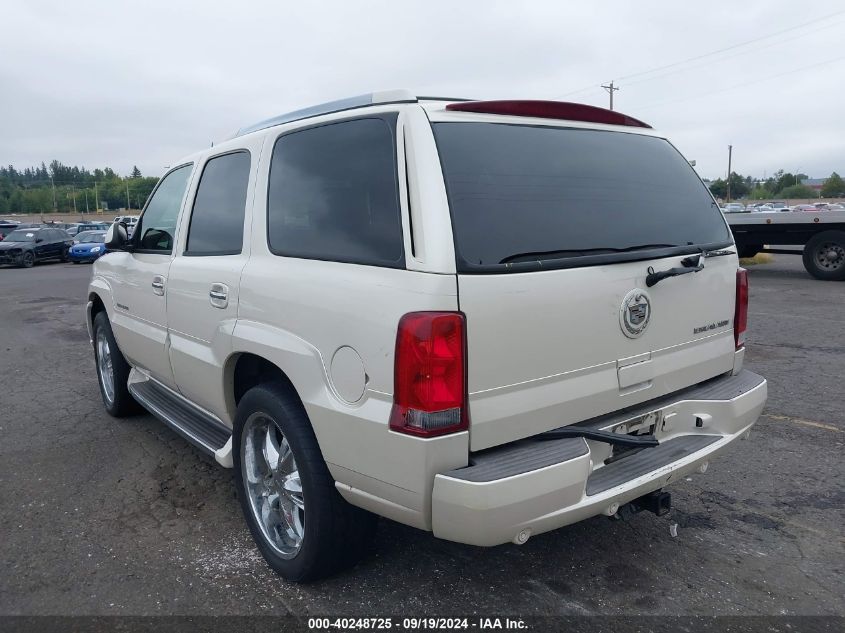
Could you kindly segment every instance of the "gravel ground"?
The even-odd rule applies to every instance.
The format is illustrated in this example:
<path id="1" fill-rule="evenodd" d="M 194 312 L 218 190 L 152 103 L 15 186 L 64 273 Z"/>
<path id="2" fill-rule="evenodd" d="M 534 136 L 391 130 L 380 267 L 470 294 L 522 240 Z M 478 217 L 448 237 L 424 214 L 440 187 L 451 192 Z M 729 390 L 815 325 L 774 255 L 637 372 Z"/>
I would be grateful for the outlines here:
<path id="1" fill-rule="evenodd" d="M 769 403 L 749 442 L 738 442 L 706 472 L 672 486 L 674 507 L 669 518 L 642 514 L 627 522 L 613 522 L 601 517 L 532 538 L 527 545 L 481 549 L 439 541 L 426 533 L 382 520 L 374 553 L 355 568 L 327 581 L 303 586 L 289 584 L 272 573 L 254 549 L 235 498 L 229 474 L 149 415 L 116 421 L 103 412 L 83 320 L 83 300 L 91 267 L 48 263 L 29 270 L 0 269 L 0 570 L 0 614 L 123 615 L 194 614 L 402 615 L 407 614 L 552 615 L 556 614 L 845 615 L 842 578 L 845 567 L 843 460 L 845 437 L 845 284 L 814 281 L 802 270 L 800 258 L 778 255 L 772 264 L 751 267 L 750 334 L 747 367 L 769 378 Z M 670 536 L 670 523 L 679 524 L 677 537 Z"/>

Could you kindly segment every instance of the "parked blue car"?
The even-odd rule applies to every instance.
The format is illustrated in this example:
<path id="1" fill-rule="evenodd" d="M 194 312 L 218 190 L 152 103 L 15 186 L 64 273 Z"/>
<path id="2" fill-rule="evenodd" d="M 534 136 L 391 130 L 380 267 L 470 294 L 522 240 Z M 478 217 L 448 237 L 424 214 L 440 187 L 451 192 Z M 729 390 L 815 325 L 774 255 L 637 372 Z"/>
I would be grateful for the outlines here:
<path id="1" fill-rule="evenodd" d="M 107 252 L 104 242 L 106 231 L 83 231 L 74 237 L 73 244 L 70 249 L 68 255 L 69 259 L 74 263 L 87 262 L 92 262 L 100 257 Z"/>

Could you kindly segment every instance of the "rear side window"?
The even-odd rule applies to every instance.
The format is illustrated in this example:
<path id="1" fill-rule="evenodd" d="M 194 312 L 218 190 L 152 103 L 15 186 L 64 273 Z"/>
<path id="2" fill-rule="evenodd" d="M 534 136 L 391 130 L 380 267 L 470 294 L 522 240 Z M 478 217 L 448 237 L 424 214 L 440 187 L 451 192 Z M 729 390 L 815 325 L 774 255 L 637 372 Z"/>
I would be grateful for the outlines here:
<path id="1" fill-rule="evenodd" d="M 512 270 L 523 270 L 532 262 L 535 268 L 580 266 L 610 260 L 622 253 L 647 256 L 647 252 L 682 246 L 693 253 L 699 245 L 725 245 L 732 240 L 720 211 L 686 160 L 664 139 L 621 132 L 483 123 L 458 122 L 433 125 L 447 188 L 459 269 L 466 272 L 502 271 L 519 262 Z"/>
<path id="2" fill-rule="evenodd" d="M 133 234 L 133 238 L 138 250 L 166 254 L 172 251 L 177 221 L 192 167 L 190 164 L 178 168 L 165 175 L 152 194 Z"/>
<path id="3" fill-rule="evenodd" d="M 271 163 L 268 197 L 268 244 L 273 253 L 285 256 L 394 267 L 404 264 L 396 166 L 395 119 L 394 115 L 388 118 L 368 118 L 345 121 L 297 131 L 280 137 L 275 144 Z"/>
<path id="4" fill-rule="evenodd" d="M 185 255 L 223 255 L 238 254 L 242 251 L 245 208 L 250 168 L 250 154 L 247 150 L 211 158 L 204 167 L 195 198 L 190 222 Z"/>

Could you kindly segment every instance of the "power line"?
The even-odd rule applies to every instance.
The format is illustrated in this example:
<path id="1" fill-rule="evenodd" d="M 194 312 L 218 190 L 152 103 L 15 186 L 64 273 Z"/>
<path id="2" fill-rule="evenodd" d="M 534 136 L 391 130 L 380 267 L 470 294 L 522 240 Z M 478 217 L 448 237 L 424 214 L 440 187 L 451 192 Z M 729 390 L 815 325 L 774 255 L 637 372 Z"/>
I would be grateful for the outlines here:
<path id="1" fill-rule="evenodd" d="M 845 10 L 835 12 L 783 30 L 730 46 L 666 65 L 620 77 L 618 79 L 627 79 L 663 70 L 715 55 L 724 52 L 736 49 L 792 31 L 845 13 Z"/>
<path id="2" fill-rule="evenodd" d="M 650 74 L 676 67 L 729 51 L 744 47 L 792 31 L 797 30 L 824 20 L 844 14 L 845 10 L 839 11 L 763 36 L 735 44 L 727 47 L 661 66 L 619 77 L 615 80 L 623 80 Z M 595 84 L 562 94 L 560 98 L 566 97 L 597 89 L 600 87 Z M 812 30 L 792 38 L 769 44 L 759 48 L 763 49 L 786 42 L 829 27 L 829 25 L 820 29 Z M 640 83 L 651 79 L 643 79 L 633 83 Z M 719 61 L 723 61 L 732 57 L 728 56 Z M 663 76 L 673 73 L 667 73 Z"/>
<path id="3" fill-rule="evenodd" d="M 787 71 L 748 81 L 723 88 L 702 93 L 679 99 L 649 104 L 636 108 L 639 110 L 665 105 L 673 104 L 704 97 L 714 95 L 766 81 L 813 68 L 833 63 L 843 60 L 845 56 L 841 56 L 835 58 L 800 67 Z"/>
<path id="4" fill-rule="evenodd" d="M 625 83 L 629 86 L 651 81 L 682 72 L 686 72 L 695 69 L 705 68 L 715 62 L 723 62 L 740 56 L 757 53 L 766 49 L 786 43 L 818 32 L 824 30 L 842 25 L 842 21 L 831 24 L 827 24 L 815 29 L 810 30 L 792 37 L 782 39 L 753 49 L 732 54 L 713 61 L 695 65 L 691 67 L 677 68 L 661 74 L 632 81 Z"/>

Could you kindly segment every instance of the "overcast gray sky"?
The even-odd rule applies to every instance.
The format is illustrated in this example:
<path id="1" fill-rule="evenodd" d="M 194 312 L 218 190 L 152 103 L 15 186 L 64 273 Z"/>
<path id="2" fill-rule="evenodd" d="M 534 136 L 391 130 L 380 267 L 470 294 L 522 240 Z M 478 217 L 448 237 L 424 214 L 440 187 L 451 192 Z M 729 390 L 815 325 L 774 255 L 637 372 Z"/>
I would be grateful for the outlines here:
<path id="1" fill-rule="evenodd" d="M 314 103 L 383 89 L 408 88 L 418 93 L 483 98 L 534 98 L 576 101 L 607 107 L 607 94 L 598 86 L 614 78 L 621 89 L 615 96 L 615 108 L 664 130 L 704 177 L 725 175 L 728 143 L 734 146 L 734 170 L 760 176 L 781 168 L 818 177 L 845 171 L 845 11 L 842 0 L 653 1 L 557 2 L 431 1 L 219 2 L 211 0 L 81 1 L 3 0 L 0 40 L 0 163 L 24 167 L 53 159 L 89 167 L 109 166 L 126 175 L 136 163 L 145 175 L 160 175 L 166 165 L 257 120 Z M 735 48 L 678 65 L 671 65 L 727 47 Z"/>

